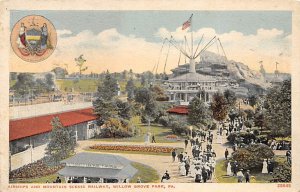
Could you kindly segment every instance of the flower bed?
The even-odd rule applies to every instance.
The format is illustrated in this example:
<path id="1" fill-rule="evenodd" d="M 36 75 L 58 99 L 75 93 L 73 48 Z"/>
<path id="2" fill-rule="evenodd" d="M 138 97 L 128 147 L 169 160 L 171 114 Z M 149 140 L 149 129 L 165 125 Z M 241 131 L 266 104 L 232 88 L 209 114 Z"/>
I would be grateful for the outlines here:
<path id="1" fill-rule="evenodd" d="M 173 149 L 177 149 L 173 147 L 159 146 L 153 146 L 135 145 L 122 145 L 114 144 L 116 145 L 106 144 L 101 144 L 99 145 L 95 145 L 90 147 L 90 149 L 97 150 L 105 150 L 122 151 L 126 151 L 143 152 L 161 153 L 171 153 Z"/>
<path id="2" fill-rule="evenodd" d="M 172 135 L 168 135 L 167 134 L 166 139 L 174 140 L 178 140 L 179 139 L 178 136 L 177 136 L 173 134 Z"/>
<path id="3" fill-rule="evenodd" d="M 23 179 L 41 177 L 53 174 L 57 172 L 59 170 L 63 168 L 63 165 L 55 166 L 49 166 L 44 163 L 43 160 L 38 160 L 37 162 L 26 165 L 18 169 L 14 170 L 9 173 L 9 178 L 12 179 Z"/>

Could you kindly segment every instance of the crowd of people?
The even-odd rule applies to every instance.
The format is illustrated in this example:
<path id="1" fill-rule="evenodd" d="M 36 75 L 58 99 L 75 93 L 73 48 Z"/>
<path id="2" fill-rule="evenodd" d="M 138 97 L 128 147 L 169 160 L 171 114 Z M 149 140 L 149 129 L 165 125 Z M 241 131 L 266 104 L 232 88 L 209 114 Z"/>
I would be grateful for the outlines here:
<path id="1" fill-rule="evenodd" d="M 186 151 L 178 153 L 174 149 L 172 152 L 172 158 L 174 163 L 177 158 L 178 166 L 178 174 L 181 176 L 194 178 L 194 182 L 199 183 L 205 183 L 213 180 L 214 173 L 216 164 L 216 154 L 213 149 L 212 145 L 213 139 L 213 135 L 210 130 L 209 132 L 200 132 L 196 133 L 195 137 L 192 137 L 189 141 L 187 138 L 184 142 L 185 150 Z M 166 172 L 160 181 L 165 182 L 170 176 L 167 171 Z"/>

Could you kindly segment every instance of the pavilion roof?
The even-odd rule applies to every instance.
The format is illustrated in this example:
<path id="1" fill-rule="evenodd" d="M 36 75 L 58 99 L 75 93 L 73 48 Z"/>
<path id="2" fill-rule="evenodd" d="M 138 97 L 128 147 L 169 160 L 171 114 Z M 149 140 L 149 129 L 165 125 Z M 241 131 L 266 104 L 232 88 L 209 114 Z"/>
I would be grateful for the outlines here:
<path id="1" fill-rule="evenodd" d="M 137 173 L 137 169 L 136 169 L 131 165 L 129 160 L 123 157 L 116 155 L 105 154 L 89 153 L 80 153 L 68 159 L 61 161 L 63 163 L 67 163 L 67 166 L 58 172 L 60 175 L 70 177 L 94 177 L 112 179 L 122 179 L 131 178 Z M 104 168 L 91 167 L 79 166 L 82 165 L 100 165 L 98 164 L 107 165 L 113 165 L 117 166 L 121 164 L 123 166 L 121 169 L 109 168 L 110 167 Z M 74 163 L 79 165 L 77 166 L 68 166 L 68 163 Z"/>
<path id="2" fill-rule="evenodd" d="M 197 73 L 185 73 L 187 74 L 180 75 L 175 77 L 168 80 L 168 82 L 215 82 L 216 80 L 217 79 L 213 76 L 208 75 L 204 75 Z"/>
<path id="3" fill-rule="evenodd" d="M 175 106 L 167 110 L 168 113 L 173 113 L 183 115 L 187 115 L 188 113 L 188 106 L 182 105 L 178 105 L 180 106 Z"/>

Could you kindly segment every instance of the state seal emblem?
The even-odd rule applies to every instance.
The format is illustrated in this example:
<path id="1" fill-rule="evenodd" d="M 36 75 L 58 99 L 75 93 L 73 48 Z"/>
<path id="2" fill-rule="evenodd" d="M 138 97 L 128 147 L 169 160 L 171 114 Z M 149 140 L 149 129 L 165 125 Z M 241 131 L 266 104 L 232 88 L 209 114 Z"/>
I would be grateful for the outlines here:
<path id="1" fill-rule="evenodd" d="M 13 50 L 18 57 L 25 61 L 30 62 L 39 62 L 44 60 L 50 56 L 54 52 L 57 42 L 57 34 L 55 29 L 53 25 L 49 20 L 42 16 L 36 15 L 32 15 L 21 18 L 15 25 L 12 30 L 11 35 L 11 45 Z"/>

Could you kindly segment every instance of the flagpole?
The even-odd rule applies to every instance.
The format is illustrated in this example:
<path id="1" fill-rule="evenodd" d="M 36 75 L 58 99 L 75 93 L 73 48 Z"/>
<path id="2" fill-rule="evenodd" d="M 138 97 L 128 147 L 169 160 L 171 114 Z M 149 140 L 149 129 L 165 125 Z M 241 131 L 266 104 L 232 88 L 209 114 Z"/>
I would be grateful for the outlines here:
<path id="1" fill-rule="evenodd" d="M 192 18 L 193 14 L 192 13 L 191 18 L 190 28 L 191 30 L 191 59 L 193 59 L 193 33 L 192 22 Z"/>

